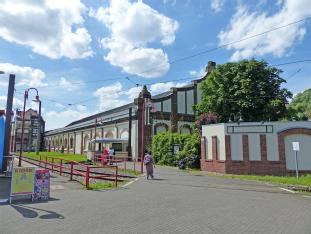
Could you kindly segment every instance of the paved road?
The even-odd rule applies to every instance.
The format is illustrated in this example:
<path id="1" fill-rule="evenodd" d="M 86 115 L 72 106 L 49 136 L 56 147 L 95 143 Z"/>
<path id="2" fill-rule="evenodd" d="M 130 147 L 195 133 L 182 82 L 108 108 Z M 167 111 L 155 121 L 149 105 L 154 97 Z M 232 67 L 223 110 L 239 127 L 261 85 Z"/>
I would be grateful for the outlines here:
<path id="1" fill-rule="evenodd" d="M 211 177 L 190 175 L 170 168 L 157 168 L 157 180 L 148 181 L 142 178 L 122 189 L 107 191 L 82 191 L 80 185 L 73 182 L 67 183 L 66 178 L 58 177 L 53 178 L 53 189 L 52 194 L 53 200 L 46 203 L 5 205 L 0 207 L 0 234 L 29 234 L 38 233 L 43 234 L 62 233 L 66 234 L 137 233 L 254 233 L 311 233 L 311 198 L 288 193 L 281 190 L 277 187 L 260 183 Z"/>

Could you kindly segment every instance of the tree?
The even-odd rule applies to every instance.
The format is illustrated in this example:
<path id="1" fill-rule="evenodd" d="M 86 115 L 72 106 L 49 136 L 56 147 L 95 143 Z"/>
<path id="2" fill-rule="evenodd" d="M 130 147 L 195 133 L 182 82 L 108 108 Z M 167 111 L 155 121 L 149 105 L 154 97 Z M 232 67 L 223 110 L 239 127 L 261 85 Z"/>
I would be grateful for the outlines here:
<path id="1" fill-rule="evenodd" d="M 311 89 L 308 89 L 303 92 L 296 95 L 291 102 L 288 107 L 289 111 L 289 117 L 292 118 L 294 117 L 297 120 L 306 120 L 311 119 Z"/>
<path id="2" fill-rule="evenodd" d="M 281 83 L 287 82 L 280 77 L 281 70 L 274 67 L 268 66 L 267 62 L 262 61 L 253 60 L 244 60 L 236 63 L 232 62 L 217 66 L 202 82 L 200 86 L 202 93 L 202 100 L 194 108 L 197 115 L 204 113 L 213 112 L 218 114 L 221 122 L 227 122 L 231 118 L 232 114 L 241 116 L 244 121 L 277 120 L 285 116 L 287 109 L 288 99 L 293 96 L 286 88 L 281 88 Z"/>

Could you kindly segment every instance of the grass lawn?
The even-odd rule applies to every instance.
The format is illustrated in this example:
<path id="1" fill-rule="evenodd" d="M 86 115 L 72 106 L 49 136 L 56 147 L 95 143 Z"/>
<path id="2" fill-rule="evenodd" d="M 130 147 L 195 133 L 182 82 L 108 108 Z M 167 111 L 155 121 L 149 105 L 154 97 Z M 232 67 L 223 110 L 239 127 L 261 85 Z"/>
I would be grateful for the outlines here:
<path id="1" fill-rule="evenodd" d="M 142 174 L 140 171 L 130 169 L 126 169 L 126 174 L 133 175 L 134 176 L 138 176 Z M 124 169 L 120 168 L 119 169 L 119 173 L 122 174 L 124 173 Z"/>
<path id="2" fill-rule="evenodd" d="M 86 156 L 78 154 L 70 154 L 64 153 L 64 154 L 56 152 L 39 152 L 39 155 L 36 155 L 36 152 L 24 152 L 23 155 L 24 156 L 32 159 L 39 160 L 41 155 L 41 160 L 45 160 L 46 155 L 47 156 L 51 158 L 48 158 L 48 161 L 52 161 L 52 157 L 54 158 L 58 158 L 75 161 L 79 162 L 83 162 L 87 160 Z M 55 159 L 54 162 L 58 162 L 61 160 Z"/>
<path id="3" fill-rule="evenodd" d="M 107 181 L 101 181 L 103 182 L 91 183 L 89 185 L 89 190 L 105 190 L 117 188 L 115 186 L 115 182 Z M 123 185 L 129 181 L 124 181 L 122 182 L 118 182 L 118 187 L 122 186 Z M 85 187 L 84 188 L 85 190 Z"/>
<path id="4" fill-rule="evenodd" d="M 231 175 L 223 174 L 211 173 L 207 173 L 207 175 L 222 177 L 227 178 L 237 179 L 248 180 L 252 180 L 266 182 L 278 184 L 293 185 L 311 186 L 311 175 L 304 175 L 300 176 L 298 180 L 297 180 L 295 176 L 283 176 L 285 177 L 279 176 L 269 176 L 249 175 Z"/>

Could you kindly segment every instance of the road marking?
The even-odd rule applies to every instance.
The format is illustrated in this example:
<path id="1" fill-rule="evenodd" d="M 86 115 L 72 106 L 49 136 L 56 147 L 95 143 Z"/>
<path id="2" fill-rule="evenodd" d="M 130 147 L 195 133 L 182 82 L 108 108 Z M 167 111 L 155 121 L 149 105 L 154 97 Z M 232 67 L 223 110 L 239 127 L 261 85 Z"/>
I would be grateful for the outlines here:
<path id="1" fill-rule="evenodd" d="M 302 196 L 304 197 L 311 198 L 311 196 L 305 195 Z"/>
<path id="2" fill-rule="evenodd" d="M 134 179 L 134 180 L 129 182 L 122 186 L 123 188 L 126 187 L 139 180 L 139 178 L 138 178 Z"/>
<path id="3" fill-rule="evenodd" d="M 285 188 L 281 188 L 281 186 L 279 189 L 292 193 L 296 193 L 296 192 Z"/>

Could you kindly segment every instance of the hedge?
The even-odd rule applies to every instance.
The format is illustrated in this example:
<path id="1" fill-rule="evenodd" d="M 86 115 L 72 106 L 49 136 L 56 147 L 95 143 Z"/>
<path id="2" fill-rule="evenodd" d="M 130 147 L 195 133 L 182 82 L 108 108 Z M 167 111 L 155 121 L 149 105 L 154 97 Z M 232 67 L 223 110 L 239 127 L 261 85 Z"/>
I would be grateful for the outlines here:
<path id="1" fill-rule="evenodd" d="M 152 152 L 156 163 L 163 165 L 176 166 L 178 161 L 186 157 L 192 156 L 199 155 L 200 145 L 200 136 L 198 133 L 188 134 L 183 134 L 167 132 L 163 132 L 165 133 L 160 133 L 154 136 L 152 140 Z M 172 148 L 174 144 L 180 145 L 180 151 L 174 156 Z"/>

